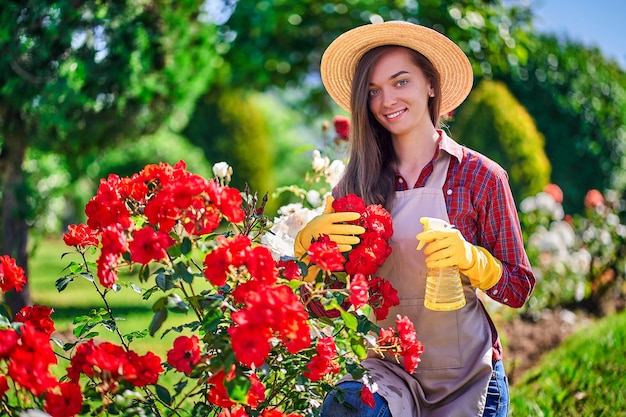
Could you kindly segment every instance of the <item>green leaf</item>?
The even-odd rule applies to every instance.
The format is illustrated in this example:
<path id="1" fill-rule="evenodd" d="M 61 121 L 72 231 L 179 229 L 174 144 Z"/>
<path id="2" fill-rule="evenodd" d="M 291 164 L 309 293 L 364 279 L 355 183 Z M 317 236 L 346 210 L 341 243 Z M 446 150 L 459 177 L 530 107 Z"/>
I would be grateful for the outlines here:
<path id="1" fill-rule="evenodd" d="M 184 379 L 174 385 L 175 395 L 180 394 L 185 388 L 188 384 L 188 379 Z"/>
<path id="2" fill-rule="evenodd" d="M 143 290 L 142 288 L 137 286 L 133 283 L 130 283 L 130 286 L 132 290 L 138 294 L 141 294 Z"/>
<path id="3" fill-rule="evenodd" d="M 358 323 L 356 317 L 352 314 L 342 309 L 341 310 L 341 316 L 344 321 L 345 325 L 350 329 L 354 331 L 356 331 Z"/>
<path id="4" fill-rule="evenodd" d="M 250 387 L 250 379 L 242 375 L 239 375 L 229 381 L 225 381 L 224 385 L 231 400 L 237 402 L 245 402 L 247 398 L 247 394 Z"/>
<path id="5" fill-rule="evenodd" d="M 359 359 L 364 360 L 367 356 L 367 350 L 364 345 L 362 339 L 356 337 L 352 337 L 350 340 L 350 345 L 352 350 Z"/>
<path id="6" fill-rule="evenodd" d="M 369 320 L 369 316 L 365 315 L 357 315 L 358 325 L 357 330 L 359 333 L 366 334 L 371 331 L 375 330 L 377 326 Z"/>
<path id="7" fill-rule="evenodd" d="M 191 240 L 187 237 L 185 237 L 182 242 L 181 245 L 181 250 L 182 254 L 186 255 L 191 252 L 192 247 L 192 243 Z"/>
<path id="8" fill-rule="evenodd" d="M 79 276 L 91 282 L 94 282 L 94 276 L 92 274 L 83 272 L 79 274 Z"/>
<path id="9" fill-rule="evenodd" d="M 62 292 L 73 280 L 73 276 L 67 275 L 63 277 L 58 279 L 55 283 L 58 292 Z"/>
<path id="10" fill-rule="evenodd" d="M 117 328 L 117 326 L 114 320 L 103 320 L 101 323 L 105 328 L 111 332 L 114 332 Z"/>
<path id="11" fill-rule="evenodd" d="M 202 327 L 207 331 L 211 333 L 215 333 L 221 320 L 223 317 L 223 312 L 218 308 L 214 308 L 209 310 L 208 310 L 206 314 L 204 315 L 202 323 Z"/>
<path id="12" fill-rule="evenodd" d="M 295 291 L 298 288 L 303 285 L 305 285 L 305 282 L 301 280 L 295 279 L 294 280 L 290 280 L 287 284 L 291 289 Z"/>
<path id="13" fill-rule="evenodd" d="M 125 340 L 129 343 L 136 339 L 142 339 L 148 336 L 149 332 L 148 333 L 148 329 L 144 329 L 140 331 L 134 331 L 124 335 Z"/>
<path id="14" fill-rule="evenodd" d="M 171 403 L 172 399 L 168 389 L 166 387 L 157 384 L 156 387 L 155 385 L 157 397 L 167 405 L 171 405 Z"/>
<path id="15" fill-rule="evenodd" d="M 365 371 L 364 367 L 357 363 L 349 362 L 350 363 L 346 363 L 346 370 L 355 380 L 359 380 L 362 378 L 366 371 Z"/>
<path id="16" fill-rule="evenodd" d="M 154 293 L 160 291 L 160 289 L 159 288 L 155 286 L 145 291 L 142 297 L 144 300 L 148 300 Z"/>
<path id="17" fill-rule="evenodd" d="M 160 298 L 153 304 L 152 309 L 153 312 L 157 312 L 158 311 L 166 308 L 167 300 L 167 296 L 166 298 L 165 296 Z"/>
<path id="18" fill-rule="evenodd" d="M 156 311 L 154 315 L 149 328 L 150 332 L 150 336 L 154 336 L 158 331 L 166 320 L 168 313 L 167 309 L 162 309 L 157 311 Z"/>
<path id="19" fill-rule="evenodd" d="M 70 343 L 65 343 L 62 347 L 62 348 L 64 351 L 68 351 L 74 348 L 78 342 L 78 341 Z"/>
<path id="20" fill-rule="evenodd" d="M 209 416 L 213 409 L 213 407 L 205 403 L 196 403 L 192 411 L 191 417 L 202 417 Z"/>
<path id="21" fill-rule="evenodd" d="M 88 333 L 84 335 L 83 334 L 83 339 L 88 339 L 93 338 L 99 335 L 99 332 L 98 332 L 93 331 Z"/>
<path id="22" fill-rule="evenodd" d="M 174 282 L 172 279 L 171 275 L 167 274 L 167 275 L 163 272 L 159 272 L 156 277 L 155 281 L 157 285 L 161 290 L 166 291 L 170 290 L 174 288 Z"/>
<path id="23" fill-rule="evenodd" d="M 140 282 L 146 282 L 148 279 L 150 275 L 150 271 L 149 264 L 147 264 L 142 266 L 138 274 Z"/>
<path id="24" fill-rule="evenodd" d="M 171 294 L 167 296 L 167 300 L 166 304 L 168 309 L 173 312 L 178 313 L 186 313 L 189 311 L 189 307 L 182 299 L 178 294 Z"/>
<path id="25" fill-rule="evenodd" d="M 178 262 L 175 266 L 175 272 L 187 283 L 191 284 L 193 281 L 194 276 L 193 275 L 190 268 L 186 263 L 182 262 Z"/>

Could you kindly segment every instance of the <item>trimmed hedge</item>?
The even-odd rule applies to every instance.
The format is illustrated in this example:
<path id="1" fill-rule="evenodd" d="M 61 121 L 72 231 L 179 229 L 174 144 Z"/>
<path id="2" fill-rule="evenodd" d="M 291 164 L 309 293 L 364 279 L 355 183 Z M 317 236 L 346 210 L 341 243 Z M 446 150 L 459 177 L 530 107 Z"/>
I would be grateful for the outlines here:
<path id="1" fill-rule="evenodd" d="M 525 109 L 508 90 L 504 83 L 484 79 L 472 92 L 466 101 L 457 112 L 451 128 L 452 137 L 459 142 L 489 157 L 504 167 L 508 172 L 512 191 L 517 201 L 540 192 L 550 181 L 551 166 L 544 151 L 544 137 L 537 129 L 533 120 Z"/>

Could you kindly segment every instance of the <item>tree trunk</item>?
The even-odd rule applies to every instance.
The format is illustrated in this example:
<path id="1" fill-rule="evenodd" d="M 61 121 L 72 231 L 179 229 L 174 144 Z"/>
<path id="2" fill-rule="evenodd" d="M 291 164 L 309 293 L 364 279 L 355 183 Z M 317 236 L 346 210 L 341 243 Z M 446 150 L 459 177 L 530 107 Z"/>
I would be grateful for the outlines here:
<path id="1" fill-rule="evenodd" d="M 2 191 L 0 195 L 1 220 L 0 227 L 0 254 L 7 254 L 16 260 L 17 265 L 23 268 L 28 278 L 28 257 L 27 248 L 28 228 L 26 216 L 27 211 L 25 198 L 20 194 L 20 190 L 25 190 L 24 183 L 23 164 L 27 147 L 27 141 L 23 121 L 18 111 L 4 112 L 3 141 L 0 154 L 0 186 Z M 28 283 L 20 292 L 10 291 L 5 294 L 5 302 L 9 307 L 13 316 L 22 308 L 32 303 Z"/>

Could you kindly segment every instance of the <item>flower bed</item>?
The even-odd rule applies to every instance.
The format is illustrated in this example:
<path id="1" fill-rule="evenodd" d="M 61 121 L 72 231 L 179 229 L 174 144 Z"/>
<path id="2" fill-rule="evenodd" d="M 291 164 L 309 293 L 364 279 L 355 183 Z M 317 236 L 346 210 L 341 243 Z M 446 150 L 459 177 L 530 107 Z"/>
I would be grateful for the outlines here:
<path id="1" fill-rule="evenodd" d="M 77 342 L 62 344 L 50 343 L 54 327 L 50 307 L 28 306 L 14 316 L 0 309 L 0 411 L 10 416 L 19 416 L 26 410 L 44 410 L 51 417 L 69 417 L 79 415 L 213 416 L 317 416 L 324 395 L 345 373 L 366 383 L 361 396 L 371 403 L 374 383 L 359 362 L 369 354 L 394 354 L 409 372 L 416 368 L 422 348 L 409 319 L 397 317 L 397 328 L 380 329 L 369 319 L 386 317 L 388 306 L 397 303 L 397 296 L 387 281 L 375 276 L 378 265 L 389 255 L 390 216 L 381 206 L 367 206 L 354 195 L 334 201 L 335 210 L 361 212 L 358 222 L 368 230 L 351 252 L 342 254 L 335 243 L 323 236 L 313 243 L 303 260 L 271 250 L 281 227 L 296 211 L 283 211 L 283 218 L 270 221 L 264 214 L 264 199 L 228 186 L 229 170 L 222 164 L 216 165 L 216 177 L 208 180 L 189 172 L 182 161 L 175 165 L 152 164 L 130 177 L 109 176 L 101 181 L 97 193 L 86 206 L 87 224 L 71 225 L 63 238 L 79 260 L 70 262 L 67 275 L 55 282 L 60 293 L 77 278 L 90 280 L 103 301 L 103 308 L 94 311 L 74 329 Z M 153 301 L 154 318 L 144 328 L 122 335 L 107 300 L 124 286 L 133 287 L 141 298 Z M 164 359 L 151 352 L 141 355 L 132 350 L 132 339 L 172 331 L 180 332 Z M 21 289 L 27 280 L 22 269 L 7 255 L 0 257 L 0 290 Z M 103 325 L 119 335 L 119 343 L 96 342 L 93 326 Z M 181 326 L 167 328 L 168 311 L 186 312 L 190 320 Z M 67 370 L 52 372 L 59 356 L 69 359 Z M 320 272 L 309 282 L 302 279 L 312 267 Z M 130 281 L 120 281 L 120 270 L 134 272 Z M 280 243 L 288 248 L 294 237 L 293 232 Z M 98 255 L 95 263 L 89 260 L 88 254 Z M 173 383 L 163 383 L 165 373 Z"/>

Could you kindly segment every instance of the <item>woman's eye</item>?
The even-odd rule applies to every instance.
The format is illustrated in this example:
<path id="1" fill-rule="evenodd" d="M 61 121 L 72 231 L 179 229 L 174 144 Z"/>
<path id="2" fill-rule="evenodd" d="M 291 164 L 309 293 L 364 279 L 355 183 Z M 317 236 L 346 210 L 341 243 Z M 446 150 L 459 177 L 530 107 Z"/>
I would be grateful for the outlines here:
<path id="1" fill-rule="evenodd" d="M 369 92 L 369 96 L 375 96 L 379 94 L 379 90 L 377 89 L 370 89 Z"/>
<path id="2" fill-rule="evenodd" d="M 405 86 L 408 82 L 408 80 L 400 80 L 397 82 L 397 86 L 400 87 Z"/>

